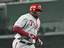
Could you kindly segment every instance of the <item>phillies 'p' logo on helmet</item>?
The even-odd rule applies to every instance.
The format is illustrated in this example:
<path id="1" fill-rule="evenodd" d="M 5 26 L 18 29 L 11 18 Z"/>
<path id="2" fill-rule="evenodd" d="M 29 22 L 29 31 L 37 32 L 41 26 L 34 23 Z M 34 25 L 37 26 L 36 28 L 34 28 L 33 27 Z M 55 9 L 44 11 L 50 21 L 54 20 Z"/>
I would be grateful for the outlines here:
<path id="1" fill-rule="evenodd" d="M 35 3 L 31 5 L 29 9 L 30 12 L 40 12 L 42 9 L 41 5 L 37 3 Z"/>

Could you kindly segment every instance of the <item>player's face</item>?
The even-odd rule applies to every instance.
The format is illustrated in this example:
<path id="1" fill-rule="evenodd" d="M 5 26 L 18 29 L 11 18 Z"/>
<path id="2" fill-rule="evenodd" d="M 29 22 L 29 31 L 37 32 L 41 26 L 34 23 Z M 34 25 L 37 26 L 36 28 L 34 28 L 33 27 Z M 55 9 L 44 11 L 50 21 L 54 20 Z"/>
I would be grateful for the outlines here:
<path id="1" fill-rule="evenodd" d="M 40 16 L 40 13 L 42 12 L 35 12 L 34 15 L 36 16 Z"/>
<path id="2" fill-rule="evenodd" d="M 36 15 L 39 16 L 41 12 L 36 12 Z"/>
<path id="3" fill-rule="evenodd" d="M 38 18 L 38 15 L 39 17 L 41 12 L 40 11 L 38 12 L 29 12 L 36 18 Z"/>
<path id="4" fill-rule="evenodd" d="M 32 15 L 36 18 L 38 18 L 38 15 L 39 17 L 41 12 L 33 12 L 33 14 Z"/>

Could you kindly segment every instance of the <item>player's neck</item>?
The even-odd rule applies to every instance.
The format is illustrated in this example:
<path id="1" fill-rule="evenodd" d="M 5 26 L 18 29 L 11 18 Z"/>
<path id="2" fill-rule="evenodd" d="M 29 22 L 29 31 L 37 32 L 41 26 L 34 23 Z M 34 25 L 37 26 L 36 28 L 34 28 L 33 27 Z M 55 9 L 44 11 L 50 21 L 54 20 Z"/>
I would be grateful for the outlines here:
<path id="1" fill-rule="evenodd" d="M 34 18 L 38 19 L 38 16 L 35 16 L 33 15 Z"/>

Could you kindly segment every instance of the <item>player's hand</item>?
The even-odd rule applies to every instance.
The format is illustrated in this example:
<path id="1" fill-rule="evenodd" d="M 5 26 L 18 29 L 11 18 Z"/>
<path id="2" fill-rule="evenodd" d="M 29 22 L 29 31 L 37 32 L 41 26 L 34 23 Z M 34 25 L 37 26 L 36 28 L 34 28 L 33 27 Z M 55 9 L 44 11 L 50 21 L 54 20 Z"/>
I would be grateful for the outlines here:
<path id="1" fill-rule="evenodd" d="M 42 45 L 43 45 L 43 43 L 39 38 L 38 40 L 39 44 Z"/>
<path id="2" fill-rule="evenodd" d="M 37 40 L 36 39 L 37 37 L 35 35 L 31 34 L 29 34 L 29 41 L 33 43 L 34 43 L 34 40 L 33 39 Z"/>
<path id="3" fill-rule="evenodd" d="M 29 34 L 29 36 L 31 39 L 35 39 L 35 40 L 39 37 L 32 34 Z"/>
<path id="4" fill-rule="evenodd" d="M 44 44 L 43 43 L 39 38 L 37 41 L 36 39 L 36 44 L 35 45 L 39 47 L 40 47 Z"/>

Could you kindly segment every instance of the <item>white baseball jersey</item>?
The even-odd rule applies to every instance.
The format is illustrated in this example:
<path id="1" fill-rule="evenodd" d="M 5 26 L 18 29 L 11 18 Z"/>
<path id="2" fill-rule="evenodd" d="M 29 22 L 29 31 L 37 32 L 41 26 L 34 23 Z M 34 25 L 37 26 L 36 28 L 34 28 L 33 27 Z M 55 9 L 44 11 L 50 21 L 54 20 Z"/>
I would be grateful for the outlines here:
<path id="1" fill-rule="evenodd" d="M 40 22 L 39 18 L 37 19 L 35 19 L 30 13 L 26 13 L 28 14 L 25 14 L 19 17 L 19 19 L 15 22 L 14 26 L 23 27 L 25 31 L 32 34 L 37 35 L 37 31 L 38 31 L 40 26 Z M 21 36 L 21 35 L 17 33 L 15 36 L 15 38 L 20 38 Z"/>

